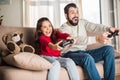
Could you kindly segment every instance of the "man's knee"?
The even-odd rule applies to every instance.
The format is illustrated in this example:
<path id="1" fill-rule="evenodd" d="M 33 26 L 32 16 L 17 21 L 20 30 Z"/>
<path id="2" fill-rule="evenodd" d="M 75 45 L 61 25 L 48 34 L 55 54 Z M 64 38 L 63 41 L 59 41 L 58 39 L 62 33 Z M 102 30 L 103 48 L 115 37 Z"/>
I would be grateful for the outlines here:
<path id="1" fill-rule="evenodd" d="M 85 62 L 82 62 L 86 65 L 90 63 L 91 65 L 91 63 L 95 63 L 94 59 L 93 58 L 91 55 L 88 54 L 84 56 L 83 61 Z"/>
<path id="2" fill-rule="evenodd" d="M 107 45 L 102 47 L 106 49 L 109 50 L 113 50 L 115 49 L 111 46 Z"/>
<path id="3" fill-rule="evenodd" d="M 114 53 L 114 48 L 112 46 L 106 45 L 108 46 L 104 46 L 103 49 L 104 51 L 105 49 L 105 53 L 110 55 L 114 55 L 115 51 Z"/>

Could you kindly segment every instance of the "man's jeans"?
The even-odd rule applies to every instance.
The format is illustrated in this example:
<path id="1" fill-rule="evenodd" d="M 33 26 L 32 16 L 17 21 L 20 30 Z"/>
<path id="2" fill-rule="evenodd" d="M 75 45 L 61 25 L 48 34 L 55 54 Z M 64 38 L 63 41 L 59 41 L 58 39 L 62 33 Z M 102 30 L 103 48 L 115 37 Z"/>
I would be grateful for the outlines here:
<path id="1" fill-rule="evenodd" d="M 66 68 L 70 77 L 70 80 L 80 80 L 79 73 L 75 64 L 73 60 L 69 58 L 53 57 L 49 56 L 42 56 L 49 61 L 49 62 L 53 64 L 53 66 L 50 70 L 49 68 L 48 76 L 48 79 L 46 80 L 59 80 L 59 76 L 60 74 L 59 75 L 60 71 L 60 67 L 62 67 Z"/>
<path id="2" fill-rule="evenodd" d="M 78 50 L 80 51 L 70 51 L 62 56 L 68 58 L 74 59 L 73 60 L 75 63 L 83 68 L 87 74 L 89 78 L 89 80 L 101 80 L 100 76 L 96 68 L 95 63 L 99 61 L 102 61 L 103 59 L 104 63 L 104 80 L 114 80 L 115 72 L 115 65 L 114 52 L 115 54 L 113 47 L 109 46 L 105 46 L 101 47 L 97 49 L 90 50 L 84 51 Z"/>

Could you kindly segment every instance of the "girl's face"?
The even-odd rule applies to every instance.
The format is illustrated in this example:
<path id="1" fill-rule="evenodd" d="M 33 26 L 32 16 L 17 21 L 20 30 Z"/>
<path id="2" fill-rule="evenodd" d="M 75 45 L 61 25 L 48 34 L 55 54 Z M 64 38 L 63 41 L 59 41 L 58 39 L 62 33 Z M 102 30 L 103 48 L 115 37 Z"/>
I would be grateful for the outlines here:
<path id="1" fill-rule="evenodd" d="M 50 37 L 52 33 L 52 26 L 50 22 L 48 21 L 43 21 L 42 24 L 41 31 L 43 35 Z"/>

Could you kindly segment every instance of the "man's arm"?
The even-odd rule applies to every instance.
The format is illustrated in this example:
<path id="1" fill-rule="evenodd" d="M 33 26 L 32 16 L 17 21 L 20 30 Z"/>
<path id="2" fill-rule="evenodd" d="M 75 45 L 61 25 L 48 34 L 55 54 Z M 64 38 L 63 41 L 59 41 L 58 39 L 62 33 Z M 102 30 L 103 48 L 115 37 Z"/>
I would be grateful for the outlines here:
<path id="1" fill-rule="evenodd" d="M 120 29 L 119 28 L 109 28 L 109 30 L 108 31 L 96 36 L 96 41 L 103 44 L 106 44 L 108 42 L 111 41 L 111 39 L 113 39 L 113 37 L 115 37 L 115 35 L 119 35 L 120 34 Z M 108 36 L 108 35 L 111 35 L 111 36 Z M 116 31 L 117 33 L 115 33 Z M 115 34 L 114 33 L 115 33 Z"/>
<path id="2" fill-rule="evenodd" d="M 105 26 L 107 25 L 93 23 L 86 20 L 82 20 L 85 22 L 85 26 L 87 33 L 99 34 L 105 32 L 110 30 L 108 29 L 112 28 L 109 26 Z"/>

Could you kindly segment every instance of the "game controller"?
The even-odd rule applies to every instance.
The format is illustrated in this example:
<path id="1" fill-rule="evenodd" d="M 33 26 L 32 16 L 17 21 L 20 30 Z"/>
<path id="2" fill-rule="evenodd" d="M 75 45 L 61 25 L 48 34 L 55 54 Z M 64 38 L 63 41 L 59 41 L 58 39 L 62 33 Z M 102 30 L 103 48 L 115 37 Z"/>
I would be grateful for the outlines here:
<path id="1" fill-rule="evenodd" d="M 70 44 L 73 44 L 74 42 L 74 40 L 72 39 L 69 39 L 65 40 L 59 44 L 59 46 L 64 47 Z"/>
<path id="2" fill-rule="evenodd" d="M 109 32 L 112 33 L 107 36 L 107 37 L 111 38 L 112 37 L 118 36 L 118 32 L 120 31 L 116 30 L 115 32 Z"/>

